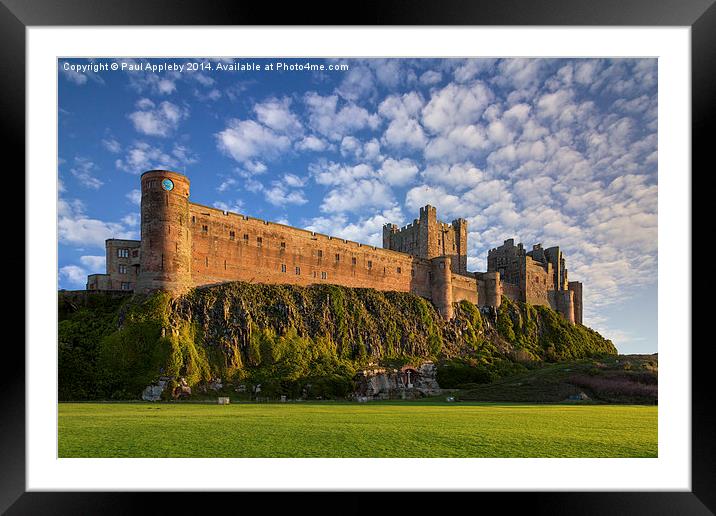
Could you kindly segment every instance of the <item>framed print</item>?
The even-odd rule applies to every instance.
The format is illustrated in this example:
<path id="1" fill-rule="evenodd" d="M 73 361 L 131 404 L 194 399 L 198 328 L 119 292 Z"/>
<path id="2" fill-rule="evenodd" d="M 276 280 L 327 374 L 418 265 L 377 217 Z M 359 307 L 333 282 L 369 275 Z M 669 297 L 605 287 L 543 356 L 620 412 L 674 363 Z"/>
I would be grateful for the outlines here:
<path id="1" fill-rule="evenodd" d="M 0 506 L 11 514 L 83 512 L 99 506 L 126 513 L 151 496 L 107 491 L 159 491 L 162 505 L 186 507 L 171 491 L 203 491 L 199 499 L 227 491 L 316 491 L 302 499 L 310 507 L 324 491 L 347 492 L 358 502 L 374 491 L 454 491 L 504 502 L 516 492 L 530 508 L 546 514 L 557 504 L 569 512 L 706 513 L 713 510 L 713 426 L 706 383 L 709 349 L 692 343 L 691 166 L 704 159 L 712 106 L 715 8 L 708 2 L 620 2 L 595 9 L 589 2 L 545 2 L 368 4 L 348 20 L 320 19 L 291 7 L 280 13 L 256 6 L 118 2 L 101 9 L 88 2 L 2 2 L 5 73 L 2 82 L 8 149 L 25 149 L 23 181 L 13 175 L 26 200 L 26 348 L 8 346 L 2 448 L 6 472 Z M 539 381 L 549 371 L 559 371 L 558 388 Z M 385 406 L 383 422 L 369 414 Z M 464 420 L 445 418 L 457 408 Z"/>

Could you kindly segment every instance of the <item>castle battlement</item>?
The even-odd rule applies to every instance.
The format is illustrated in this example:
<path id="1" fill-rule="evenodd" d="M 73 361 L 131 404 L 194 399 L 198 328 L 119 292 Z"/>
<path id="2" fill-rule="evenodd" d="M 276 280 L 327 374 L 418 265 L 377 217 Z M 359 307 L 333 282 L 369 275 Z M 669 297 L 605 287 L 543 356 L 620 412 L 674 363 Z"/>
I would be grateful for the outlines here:
<path id="1" fill-rule="evenodd" d="M 436 208 L 430 205 L 420 208 L 419 218 L 401 228 L 391 222 L 383 227 L 383 249 L 378 247 L 190 202 L 190 180 L 180 173 L 153 169 L 141 175 L 141 237 L 139 241 L 110 239 L 106 241 L 107 273 L 89 275 L 87 290 L 129 290 L 140 292 L 163 290 L 178 294 L 191 288 L 233 281 L 304 285 L 327 283 L 378 290 L 411 292 L 431 300 L 446 319 L 453 318 L 453 303 L 466 300 L 481 306 L 499 306 L 502 294 L 509 298 L 552 307 L 571 321 L 581 322 L 582 304 L 582 283 L 568 281 L 564 257 L 558 246 L 544 249 L 537 243 L 529 253 L 512 239 L 488 252 L 488 270 L 484 272 L 467 272 L 467 220 L 460 218 L 448 223 L 437 220 Z"/>

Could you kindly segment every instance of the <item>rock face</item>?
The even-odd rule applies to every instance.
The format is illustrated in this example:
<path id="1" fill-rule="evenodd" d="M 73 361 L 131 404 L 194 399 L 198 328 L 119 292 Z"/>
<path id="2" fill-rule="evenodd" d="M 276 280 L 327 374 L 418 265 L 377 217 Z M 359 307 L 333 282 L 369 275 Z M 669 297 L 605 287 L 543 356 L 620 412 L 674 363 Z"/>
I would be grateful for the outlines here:
<path id="1" fill-rule="evenodd" d="M 436 366 L 431 362 L 426 362 L 417 367 L 408 364 L 399 369 L 389 369 L 377 367 L 368 368 L 358 372 L 354 378 L 355 385 L 354 392 L 354 397 L 361 401 L 373 399 L 411 399 L 439 394 L 442 392 L 436 380 Z"/>
<path id="2" fill-rule="evenodd" d="M 157 383 L 152 385 L 147 386 L 142 393 L 142 399 L 146 401 L 159 401 L 168 381 L 168 379 L 162 376 Z"/>

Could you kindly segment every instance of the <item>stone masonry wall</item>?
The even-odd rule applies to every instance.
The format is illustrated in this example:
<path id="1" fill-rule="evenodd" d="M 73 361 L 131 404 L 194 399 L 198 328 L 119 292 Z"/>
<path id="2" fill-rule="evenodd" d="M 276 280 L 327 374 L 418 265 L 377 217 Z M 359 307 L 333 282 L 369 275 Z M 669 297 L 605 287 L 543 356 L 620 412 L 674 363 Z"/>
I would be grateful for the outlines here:
<path id="1" fill-rule="evenodd" d="M 192 250 L 191 276 L 193 285 L 203 285 L 235 280 L 263 283 L 283 283 L 301 285 L 316 283 L 332 283 L 352 287 L 374 288 L 380 290 L 411 291 L 424 297 L 431 298 L 430 277 L 430 262 L 408 255 L 267 221 L 190 203 Z"/>

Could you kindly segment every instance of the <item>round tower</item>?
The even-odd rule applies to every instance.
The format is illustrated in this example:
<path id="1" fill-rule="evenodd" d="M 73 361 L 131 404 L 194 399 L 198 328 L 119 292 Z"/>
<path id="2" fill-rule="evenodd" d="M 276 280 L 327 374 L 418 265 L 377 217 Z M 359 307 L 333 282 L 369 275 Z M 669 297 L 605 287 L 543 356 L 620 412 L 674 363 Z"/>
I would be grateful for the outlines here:
<path id="1" fill-rule="evenodd" d="M 191 286 L 191 266 L 192 244 L 189 202 L 190 182 L 186 176 L 175 172 L 160 170 L 151 170 L 141 175 L 141 232 L 140 271 L 136 288 L 136 292 L 147 292 L 155 290 L 162 290 L 177 294 L 183 292 Z"/>
<path id="2" fill-rule="evenodd" d="M 502 287 L 499 272 L 486 272 L 481 275 L 484 281 L 484 286 L 485 300 L 479 300 L 480 306 L 491 306 L 497 308 L 501 305 Z"/>
<path id="3" fill-rule="evenodd" d="M 451 263 L 451 258 L 447 255 L 430 259 L 431 265 L 431 296 L 433 303 L 444 318 L 448 320 L 452 319 L 454 314 L 453 303 Z"/>

